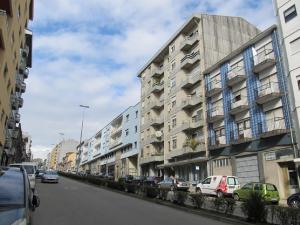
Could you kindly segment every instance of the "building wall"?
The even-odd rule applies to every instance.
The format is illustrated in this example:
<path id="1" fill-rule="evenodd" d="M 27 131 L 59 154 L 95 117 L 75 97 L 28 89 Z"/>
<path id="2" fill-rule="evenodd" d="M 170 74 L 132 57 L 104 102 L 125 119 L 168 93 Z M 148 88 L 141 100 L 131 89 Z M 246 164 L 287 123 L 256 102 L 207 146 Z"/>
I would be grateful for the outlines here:
<path id="1" fill-rule="evenodd" d="M 192 158 L 203 157 L 207 157 L 205 145 L 207 135 L 204 121 L 205 117 L 204 90 L 203 71 L 208 67 L 253 37 L 259 32 L 257 28 L 241 18 L 237 18 L 221 16 L 199 15 L 195 15 L 192 19 L 188 20 L 171 38 L 161 49 L 143 68 L 139 73 L 141 80 L 141 153 L 140 161 L 142 166 L 146 170 L 145 174 L 149 174 L 150 170 L 156 169 L 156 175 L 162 175 L 163 170 L 158 168 L 164 168 L 165 175 L 170 175 L 174 172 L 168 164 L 187 159 L 186 153 L 188 140 L 193 139 L 200 143 L 197 151 L 188 150 L 193 154 Z M 186 171 L 194 171 L 187 168 L 182 168 Z M 191 173 L 187 178 L 194 179 Z M 154 136 L 157 140 L 153 141 Z M 149 166 L 145 164 L 154 164 Z"/>
<path id="2" fill-rule="evenodd" d="M 24 79 L 23 72 L 18 70 L 22 66 L 31 67 L 31 59 L 27 60 L 28 56 L 25 57 L 26 62 L 22 61 L 22 50 L 28 47 L 30 57 L 31 55 L 31 47 L 27 41 L 27 37 L 33 35 L 27 30 L 29 19 L 33 20 L 33 0 L 1 0 L 0 5 L 0 72 L 2 76 L 0 76 L 0 158 L 2 158 L 1 163 L 4 164 L 7 159 L 12 153 L 10 149 L 11 147 L 11 141 L 16 123 L 19 123 L 19 114 L 18 110 L 22 106 L 23 100 L 21 97 L 22 91 L 18 87 L 17 79 L 20 80 L 20 84 Z M 2 154 L 4 149 L 6 154 Z"/>

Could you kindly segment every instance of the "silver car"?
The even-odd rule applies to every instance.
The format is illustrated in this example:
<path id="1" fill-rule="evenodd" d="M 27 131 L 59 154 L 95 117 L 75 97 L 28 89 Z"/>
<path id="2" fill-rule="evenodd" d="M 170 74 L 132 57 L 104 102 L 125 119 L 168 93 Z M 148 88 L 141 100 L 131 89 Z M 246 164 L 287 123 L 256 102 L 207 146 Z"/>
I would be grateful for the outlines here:
<path id="1" fill-rule="evenodd" d="M 189 189 L 189 183 L 185 181 L 184 180 L 179 178 L 180 179 L 173 179 L 169 177 L 167 178 L 166 178 L 162 181 L 158 183 L 158 187 L 161 188 L 167 188 L 173 190 L 185 190 L 185 191 Z"/>
<path id="2" fill-rule="evenodd" d="M 57 173 L 58 172 L 52 171 L 46 171 L 43 175 L 41 179 L 42 184 L 43 183 L 47 182 L 51 183 L 49 182 L 54 183 L 58 183 L 59 179 L 59 177 Z"/>

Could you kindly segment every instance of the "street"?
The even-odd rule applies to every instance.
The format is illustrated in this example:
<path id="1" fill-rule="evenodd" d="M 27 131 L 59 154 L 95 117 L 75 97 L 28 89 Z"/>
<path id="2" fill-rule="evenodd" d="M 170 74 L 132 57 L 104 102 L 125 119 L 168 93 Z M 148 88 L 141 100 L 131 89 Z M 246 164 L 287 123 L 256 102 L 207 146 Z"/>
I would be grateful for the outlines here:
<path id="1" fill-rule="evenodd" d="M 93 225 L 97 224 L 110 225 L 172 225 L 199 225 L 203 224 L 208 225 L 223 225 L 228 224 L 217 221 L 165 206 L 159 205 L 132 197 L 110 191 L 63 177 L 60 177 L 60 182 L 56 184 L 41 183 L 37 180 L 37 188 L 41 201 L 40 207 L 35 210 L 33 217 L 34 225 Z"/>

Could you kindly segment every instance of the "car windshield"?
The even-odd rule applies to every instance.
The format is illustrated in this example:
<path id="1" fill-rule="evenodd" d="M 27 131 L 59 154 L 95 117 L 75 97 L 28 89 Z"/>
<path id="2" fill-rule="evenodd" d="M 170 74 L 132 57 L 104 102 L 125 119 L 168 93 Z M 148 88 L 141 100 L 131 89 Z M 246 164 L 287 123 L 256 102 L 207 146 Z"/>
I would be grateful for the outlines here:
<path id="1" fill-rule="evenodd" d="M 0 170 L 0 207 L 3 206 L 9 207 L 10 206 L 20 205 L 24 206 L 24 191 L 23 174 L 18 171 L 10 171 Z"/>
<path id="2" fill-rule="evenodd" d="M 30 165 L 23 165 L 23 166 L 25 169 L 28 175 L 29 174 L 34 174 L 34 167 Z"/>
<path id="3" fill-rule="evenodd" d="M 181 178 L 177 179 L 178 182 L 185 182 L 185 180 Z"/>
<path id="4" fill-rule="evenodd" d="M 266 187 L 267 191 L 277 191 L 277 189 L 274 185 L 270 184 L 267 184 Z"/>
<path id="5" fill-rule="evenodd" d="M 57 172 L 53 171 L 46 171 L 45 174 L 50 175 L 57 175 Z"/>

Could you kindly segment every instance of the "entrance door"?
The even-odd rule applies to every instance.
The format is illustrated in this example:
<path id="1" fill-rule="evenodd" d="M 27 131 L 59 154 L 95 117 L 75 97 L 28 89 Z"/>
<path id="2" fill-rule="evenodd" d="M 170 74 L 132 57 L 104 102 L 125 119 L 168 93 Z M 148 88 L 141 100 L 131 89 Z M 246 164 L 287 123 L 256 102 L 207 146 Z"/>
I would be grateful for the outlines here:
<path id="1" fill-rule="evenodd" d="M 237 177 L 239 178 L 239 182 L 241 185 L 242 186 L 247 183 L 252 182 L 259 182 L 259 176 L 258 165 L 257 156 L 255 155 L 253 156 L 248 156 L 236 158 L 236 163 Z"/>

